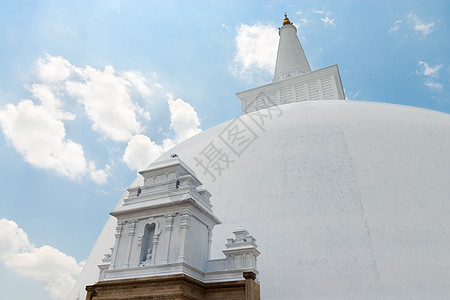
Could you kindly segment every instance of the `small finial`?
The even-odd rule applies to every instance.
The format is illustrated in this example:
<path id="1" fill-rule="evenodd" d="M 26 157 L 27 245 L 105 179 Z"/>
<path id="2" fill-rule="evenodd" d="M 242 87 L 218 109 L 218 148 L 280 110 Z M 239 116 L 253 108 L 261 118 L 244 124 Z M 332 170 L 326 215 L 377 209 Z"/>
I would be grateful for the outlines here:
<path id="1" fill-rule="evenodd" d="M 286 11 L 284 15 L 285 15 L 285 17 L 283 23 L 283 25 L 291 24 L 291 23 L 288 17 L 287 16 Z"/>

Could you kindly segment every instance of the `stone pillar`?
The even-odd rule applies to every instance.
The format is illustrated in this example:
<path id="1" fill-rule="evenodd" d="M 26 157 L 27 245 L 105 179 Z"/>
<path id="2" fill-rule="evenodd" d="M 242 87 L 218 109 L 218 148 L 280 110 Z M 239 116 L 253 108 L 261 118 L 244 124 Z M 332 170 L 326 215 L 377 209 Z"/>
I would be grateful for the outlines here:
<path id="1" fill-rule="evenodd" d="M 208 226 L 207 228 L 208 232 L 208 247 L 207 256 L 207 260 L 210 260 L 210 256 L 212 240 L 212 228 Z"/>
<path id="2" fill-rule="evenodd" d="M 129 221 L 128 222 L 128 230 L 129 228 L 128 234 L 130 237 L 129 247 L 128 256 L 126 261 L 123 265 L 125 268 L 129 266 L 130 262 L 131 253 L 133 248 L 133 243 L 136 225 L 138 222 L 138 220 L 131 220 Z"/>
<path id="3" fill-rule="evenodd" d="M 115 242 L 114 249 L 112 252 L 112 256 L 113 256 L 111 265 L 111 269 L 115 269 L 115 264 L 117 256 L 117 251 L 119 246 L 121 234 L 123 227 L 123 225 L 126 223 L 123 221 L 118 221 L 117 223 L 115 237 Z"/>
<path id="4" fill-rule="evenodd" d="M 97 297 L 97 291 L 95 287 L 93 286 L 86 286 L 86 292 L 87 290 L 86 298 L 84 299 L 88 300 L 92 300 L 96 295 Z"/>
<path id="5" fill-rule="evenodd" d="M 165 215 L 166 222 L 165 229 L 165 237 L 166 235 L 165 242 L 163 251 L 163 255 L 162 262 L 163 264 L 168 262 L 169 253 L 170 245 L 171 233 L 173 225 L 173 216 L 172 214 L 169 214 Z"/>
<path id="6" fill-rule="evenodd" d="M 180 226 L 181 230 L 180 245 L 180 250 L 178 260 L 178 262 L 183 262 L 185 259 L 185 248 L 186 238 L 186 234 L 190 227 L 190 214 L 187 212 L 182 212 L 180 218 Z"/>
<path id="7" fill-rule="evenodd" d="M 243 276 L 244 277 L 246 282 L 245 285 L 245 300 L 260 300 L 260 288 L 259 284 L 255 281 L 256 279 L 256 274 L 252 272 L 245 272 L 244 271 Z"/>
<path id="8" fill-rule="evenodd" d="M 154 233 L 153 239 L 152 250 L 152 264 L 154 265 L 155 263 L 156 251 L 159 238 L 159 234 Z"/>

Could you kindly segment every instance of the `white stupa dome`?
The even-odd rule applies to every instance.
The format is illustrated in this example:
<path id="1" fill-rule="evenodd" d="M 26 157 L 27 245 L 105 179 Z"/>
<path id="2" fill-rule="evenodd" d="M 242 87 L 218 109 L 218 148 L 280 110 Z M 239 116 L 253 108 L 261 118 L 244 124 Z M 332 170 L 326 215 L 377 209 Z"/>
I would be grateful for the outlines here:
<path id="1" fill-rule="evenodd" d="M 272 112 L 272 118 L 261 129 L 247 114 L 239 118 L 258 136 L 239 157 L 233 156 L 234 161 L 215 181 L 198 166 L 194 158 L 212 141 L 219 147 L 219 138 L 230 122 L 219 125 L 184 142 L 160 158 L 164 159 L 175 152 L 193 168 L 211 193 L 215 214 L 224 222 L 214 230 L 213 253 L 219 256 L 225 239 L 236 226 L 243 225 L 257 238 L 261 253 L 259 264 L 262 299 L 369 298 L 442 298 L 450 293 L 450 121 L 448 114 L 416 108 L 389 104 L 349 101 L 312 101 L 281 106 L 282 116 Z"/>
<path id="2" fill-rule="evenodd" d="M 257 240 L 261 254 L 257 260 L 262 299 L 447 299 L 450 291 L 450 118 L 448 114 L 418 108 L 371 102 L 345 101 L 337 65 L 311 71 L 293 26 L 285 14 L 277 57 L 277 68 L 273 83 L 238 93 L 244 115 L 209 129 L 185 141 L 161 156 L 154 165 L 176 154 L 193 170 L 211 194 L 214 213 L 223 223 L 214 228 L 211 258 L 219 258 L 225 242 L 236 227 L 243 225 Z M 100 235 L 70 296 L 72 300 L 88 285 L 98 280 L 98 265 L 114 243 L 115 220 L 111 216 Z M 131 185 L 143 185 L 143 179 L 139 176 Z"/>
<path id="3" fill-rule="evenodd" d="M 364 299 L 383 298 L 402 299 L 419 298 L 438 299 L 450 295 L 450 119 L 448 114 L 417 108 L 390 104 L 341 100 L 337 101 L 310 101 L 278 106 L 261 127 L 256 113 L 248 114 L 209 129 L 185 141 L 163 155 L 159 161 L 175 153 L 193 169 L 212 195 L 213 210 L 224 224 L 214 227 L 212 257 L 221 257 L 224 241 L 237 226 L 244 225 L 257 240 L 261 253 L 258 263 L 262 299 L 347 299 L 351 298 Z M 228 155 L 230 162 L 228 168 L 211 174 L 205 172 L 198 162 L 211 144 Z M 226 144 L 225 134 L 229 133 L 236 122 L 250 130 L 254 138 L 243 151 L 233 152 Z M 88 261 L 99 260 L 102 253 L 107 253 L 113 242 L 115 223 L 109 220 Z M 93 267 L 90 275 L 86 269 L 79 279 L 91 277 L 91 282 L 95 282 L 99 270 Z M 267 109 L 259 112 L 269 116 Z M 139 184 L 140 178 L 133 184 Z"/>

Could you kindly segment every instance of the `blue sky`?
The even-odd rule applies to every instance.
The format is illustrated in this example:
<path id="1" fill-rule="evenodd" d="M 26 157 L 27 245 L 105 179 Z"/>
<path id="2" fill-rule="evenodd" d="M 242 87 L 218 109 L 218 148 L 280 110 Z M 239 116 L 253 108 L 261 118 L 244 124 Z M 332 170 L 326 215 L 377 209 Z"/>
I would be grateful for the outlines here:
<path id="1" fill-rule="evenodd" d="M 338 63 L 347 99 L 384 102 L 414 106 L 450 113 L 450 23 L 450 1 L 170 1 L 35 1 L 2 1 L 0 12 L 0 183 L 3 193 L 0 202 L 0 298 L 27 299 L 60 299 L 77 276 L 111 211 L 137 173 L 162 152 L 192 135 L 240 115 L 240 104 L 234 93 L 271 82 L 277 46 L 277 30 L 286 12 L 298 29 L 299 38 L 313 70 Z"/>

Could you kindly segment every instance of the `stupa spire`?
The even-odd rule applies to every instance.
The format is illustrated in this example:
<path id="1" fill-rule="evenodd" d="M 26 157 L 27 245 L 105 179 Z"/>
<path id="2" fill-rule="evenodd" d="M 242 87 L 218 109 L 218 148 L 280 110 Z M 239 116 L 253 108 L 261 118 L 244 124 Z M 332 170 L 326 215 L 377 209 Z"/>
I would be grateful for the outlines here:
<path id="1" fill-rule="evenodd" d="M 291 23 L 288 17 L 287 16 L 286 12 L 284 15 L 285 15 L 285 18 L 283 22 L 283 25 L 290 24 L 291 24 Z"/>
<path id="2" fill-rule="evenodd" d="M 297 35 L 297 29 L 291 22 L 285 12 L 285 17 L 283 22 L 283 26 L 279 29 L 279 35 L 280 37 L 278 49 L 276 64 L 273 82 L 275 82 L 292 77 L 294 77 L 311 71 L 311 69 Z"/>
<path id="3" fill-rule="evenodd" d="M 246 114 L 270 107 L 296 102 L 316 100 L 333 100 L 340 99 L 344 101 L 345 97 L 337 65 L 327 67 L 312 71 L 308 62 L 297 35 L 297 30 L 286 14 L 284 16 L 283 25 L 279 30 L 279 44 L 274 77 L 272 83 L 240 92 L 236 94 L 241 102 L 242 108 L 242 113 Z"/>

